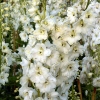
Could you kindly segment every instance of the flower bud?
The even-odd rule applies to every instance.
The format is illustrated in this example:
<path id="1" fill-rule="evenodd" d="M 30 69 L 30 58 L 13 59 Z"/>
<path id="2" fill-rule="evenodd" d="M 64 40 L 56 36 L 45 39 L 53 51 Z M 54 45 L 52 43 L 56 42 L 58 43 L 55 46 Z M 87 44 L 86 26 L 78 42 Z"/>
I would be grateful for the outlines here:
<path id="1" fill-rule="evenodd" d="M 88 73 L 88 78 L 91 78 L 93 74 L 94 73 Z"/>
<path id="2" fill-rule="evenodd" d="M 10 9 L 7 7 L 3 9 L 6 10 L 8 11 Z"/>
<path id="3" fill-rule="evenodd" d="M 10 29 L 10 27 L 5 27 L 5 30 L 9 31 Z"/>

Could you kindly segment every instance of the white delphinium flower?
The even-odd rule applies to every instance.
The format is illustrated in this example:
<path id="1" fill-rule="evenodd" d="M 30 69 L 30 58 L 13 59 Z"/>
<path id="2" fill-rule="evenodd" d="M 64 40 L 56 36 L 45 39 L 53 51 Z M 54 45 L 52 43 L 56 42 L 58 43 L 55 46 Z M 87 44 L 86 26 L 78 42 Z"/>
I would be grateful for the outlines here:
<path id="1" fill-rule="evenodd" d="M 40 0 L 31 0 L 33 1 L 29 1 L 29 3 L 28 12 L 27 12 L 29 16 L 30 16 L 33 21 L 34 21 L 34 17 L 38 15 L 37 12 L 39 13 L 39 4 L 41 3 Z"/>
<path id="2" fill-rule="evenodd" d="M 56 98 L 60 95 L 58 94 L 60 93 L 53 91 L 50 92 L 45 94 L 45 95 L 44 99 L 47 100 L 58 100 L 58 98 Z"/>
<path id="3" fill-rule="evenodd" d="M 38 15 L 36 15 L 34 18 L 34 22 L 38 23 L 39 21 L 40 23 L 41 17 Z"/>
<path id="4" fill-rule="evenodd" d="M 26 25 L 29 24 L 30 20 L 28 16 L 24 15 L 21 15 L 20 18 L 21 23 L 26 24 Z"/>
<path id="5" fill-rule="evenodd" d="M 74 43 L 75 43 L 81 39 L 81 37 L 80 33 L 77 33 L 77 32 L 74 28 L 70 30 L 66 35 L 66 42 L 67 40 L 69 44 L 72 45 Z"/>
<path id="6" fill-rule="evenodd" d="M 100 87 L 100 77 L 95 77 L 97 78 L 93 78 L 93 86 L 96 87 Z"/>
<path id="7" fill-rule="evenodd" d="M 37 82 L 36 87 L 39 88 L 40 92 L 45 93 L 47 93 L 51 91 L 55 88 L 56 88 L 56 78 L 51 75 L 47 75 L 47 77 L 43 83 L 38 83 Z"/>
<path id="8" fill-rule="evenodd" d="M 30 16 L 33 16 L 35 14 L 33 13 L 37 14 L 35 13 L 38 9 L 38 6 L 33 6 L 35 7 L 30 7 L 28 10 Z"/>
<path id="9" fill-rule="evenodd" d="M 68 54 L 68 53 L 70 50 L 70 44 L 69 46 L 68 42 L 61 40 L 58 39 L 58 40 L 55 38 L 53 38 L 53 41 L 54 45 L 58 48 L 56 49 L 60 49 L 58 50 L 63 53 Z M 66 48 L 67 48 L 67 49 L 66 50 Z"/>
<path id="10" fill-rule="evenodd" d="M 84 57 L 82 63 L 82 72 L 83 70 L 86 74 L 86 72 L 89 73 L 92 68 L 92 65 L 95 65 L 96 63 L 93 58 L 94 57 Z"/>
<path id="11" fill-rule="evenodd" d="M 4 42 L 3 40 L 2 43 L 2 51 L 3 53 L 7 53 L 7 54 L 11 53 L 11 51 L 8 46 L 9 44 Z"/>
<path id="12" fill-rule="evenodd" d="M 74 6 L 72 7 L 68 7 L 67 11 L 67 15 L 70 22 L 71 23 L 75 22 L 77 19 L 77 10 Z"/>
<path id="13" fill-rule="evenodd" d="M 32 25 L 28 24 L 29 25 L 24 25 L 23 28 L 24 32 L 28 34 L 32 34 L 34 31 L 34 29 Z"/>
<path id="14" fill-rule="evenodd" d="M 60 100 L 68 100 L 68 91 L 64 92 L 66 93 L 62 93 L 59 97 L 60 97 Z"/>
<path id="15" fill-rule="evenodd" d="M 87 33 L 89 30 L 91 24 L 90 23 L 86 23 L 88 22 L 84 19 L 84 21 L 81 17 L 75 24 L 74 22 L 74 28 L 75 28 L 77 33 L 82 33 L 87 34 Z"/>
<path id="16" fill-rule="evenodd" d="M 43 83 L 45 80 L 49 72 L 49 69 L 45 67 L 39 62 L 38 62 L 34 64 L 32 63 L 30 64 L 30 68 L 29 72 L 28 76 L 29 74 L 30 80 L 34 83 Z"/>
<path id="17" fill-rule="evenodd" d="M 56 85 L 59 86 L 64 82 L 65 82 L 67 78 L 65 77 L 67 76 L 62 76 L 62 73 L 60 69 L 59 69 L 58 73 L 57 71 L 56 80 L 57 80 Z"/>
<path id="18" fill-rule="evenodd" d="M 1 72 L 0 75 L 0 84 L 6 85 L 5 84 L 7 81 L 8 83 L 8 78 L 9 74 L 4 72 Z"/>
<path id="19" fill-rule="evenodd" d="M 30 46 L 34 46 L 36 42 L 36 37 L 35 39 L 34 35 L 29 35 L 29 39 L 28 43 Z"/>
<path id="20" fill-rule="evenodd" d="M 28 60 L 31 60 L 33 56 L 32 53 L 32 46 L 31 45 L 27 45 L 25 48 L 25 55 L 26 55 Z"/>
<path id="21" fill-rule="evenodd" d="M 65 81 L 61 83 L 61 89 L 60 93 L 66 93 L 66 91 L 68 91 L 72 85 L 75 78 L 73 77 L 69 77 L 71 78 L 66 78 L 66 80 Z"/>
<path id="22" fill-rule="evenodd" d="M 87 82 L 88 80 L 88 73 L 90 73 L 92 69 L 92 66 L 95 65 L 96 65 L 96 63 L 92 57 L 88 56 L 89 57 L 84 57 L 82 61 L 82 70 L 80 74 L 80 81 L 82 84 Z"/>
<path id="23" fill-rule="evenodd" d="M 34 60 L 39 61 L 44 63 L 45 62 L 47 57 L 50 56 L 51 52 L 51 50 L 46 48 L 45 44 L 41 43 L 37 43 L 33 49 L 32 50 L 32 55 L 34 55 L 33 58 Z"/>
<path id="24" fill-rule="evenodd" d="M 22 41 L 27 42 L 28 38 L 27 32 L 26 34 L 23 30 L 19 35 Z"/>
<path id="25" fill-rule="evenodd" d="M 23 47 L 18 47 L 18 49 L 17 50 L 19 55 L 23 57 L 24 57 L 25 53 L 24 52 L 25 48 Z"/>
<path id="26" fill-rule="evenodd" d="M 78 68 L 79 66 L 78 61 L 69 61 L 67 65 L 61 68 L 62 76 L 67 76 L 69 78 L 73 76 L 76 77 L 77 75 Z"/>
<path id="27" fill-rule="evenodd" d="M 92 1 L 90 5 L 89 4 L 88 8 L 94 10 L 92 11 L 96 11 L 94 12 L 98 14 L 100 12 L 99 8 L 100 10 L 100 3 L 98 2 L 96 1 L 98 0 L 93 0 L 95 1 Z"/>
<path id="28" fill-rule="evenodd" d="M 97 26 L 96 24 L 92 31 L 91 34 L 92 32 L 91 37 L 92 38 L 90 44 L 92 49 L 93 46 L 91 45 L 94 44 L 95 45 L 100 44 L 100 29 L 99 22 Z"/>
<path id="29" fill-rule="evenodd" d="M 28 86 L 29 81 L 29 77 L 27 75 L 23 75 L 20 79 L 20 84 L 23 86 Z"/>
<path id="30" fill-rule="evenodd" d="M 60 67 L 66 66 L 68 63 L 70 59 L 67 54 L 66 56 L 64 53 L 60 53 L 59 57 Z"/>
<path id="31" fill-rule="evenodd" d="M 46 40 L 48 37 L 47 30 L 44 28 L 41 27 L 37 29 L 33 32 L 34 36 L 38 39 L 36 40 Z"/>
<path id="32" fill-rule="evenodd" d="M 3 72 L 8 73 L 10 68 L 10 66 L 9 68 L 6 64 L 2 64 L 1 67 L 1 72 Z"/>
<path id="33" fill-rule="evenodd" d="M 19 95 L 23 97 L 24 99 L 25 100 L 34 100 L 36 95 L 37 95 L 37 94 L 36 90 L 30 87 L 24 86 L 22 86 L 19 90 Z"/>
<path id="34" fill-rule="evenodd" d="M 73 46 L 72 44 L 70 50 L 68 55 L 69 55 L 71 59 L 75 59 L 76 58 L 80 56 L 78 55 L 82 55 L 84 52 L 84 48 L 81 44 L 77 42 L 78 43 L 74 43 Z"/>
<path id="35" fill-rule="evenodd" d="M 21 60 L 22 58 L 22 62 L 20 62 L 20 66 L 21 65 L 23 70 L 23 74 L 26 75 L 28 74 L 29 70 L 30 61 L 22 57 Z"/>
<path id="36" fill-rule="evenodd" d="M 55 16 L 51 17 L 53 16 L 47 16 L 47 18 L 46 18 L 42 21 L 41 22 L 42 27 L 43 27 L 50 31 L 51 29 L 52 31 L 55 27 L 56 21 L 56 17 Z"/>
<path id="37" fill-rule="evenodd" d="M 86 21 L 90 24 L 90 22 L 93 26 L 95 23 L 94 23 L 96 20 L 97 14 L 95 13 L 93 9 L 87 9 L 86 11 L 82 13 L 82 17 L 81 18 Z"/>
<path id="38" fill-rule="evenodd" d="M 50 66 L 51 67 L 58 66 L 59 64 L 59 52 L 54 48 L 56 47 L 53 47 L 49 49 L 52 49 L 51 54 L 51 55 L 47 57 L 46 64 Z"/>
<path id="39" fill-rule="evenodd" d="M 8 53 L 7 55 L 6 53 L 6 55 L 2 61 L 7 64 L 7 66 L 13 65 L 12 64 L 15 59 L 13 56 L 13 55 Z"/>
<path id="40" fill-rule="evenodd" d="M 59 19 L 61 21 L 56 21 L 56 24 L 54 28 L 55 28 L 54 32 L 52 34 L 54 37 L 59 39 L 63 33 L 64 33 L 69 30 L 69 29 L 66 24 L 65 24 L 63 20 Z M 63 40 L 62 38 L 61 40 Z"/>

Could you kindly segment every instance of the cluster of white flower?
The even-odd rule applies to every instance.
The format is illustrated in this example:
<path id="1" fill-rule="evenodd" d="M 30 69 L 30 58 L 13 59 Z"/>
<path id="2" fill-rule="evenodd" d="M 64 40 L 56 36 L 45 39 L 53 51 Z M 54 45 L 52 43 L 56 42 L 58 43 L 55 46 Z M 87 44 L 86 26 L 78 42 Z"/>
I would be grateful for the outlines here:
<path id="1" fill-rule="evenodd" d="M 5 84 L 8 80 L 7 78 L 9 74 L 8 74 L 10 67 L 7 67 L 15 64 L 16 60 L 20 55 L 21 61 L 16 63 L 21 65 L 22 72 L 22 76 L 20 80 L 21 87 L 19 89 L 19 98 L 23 98 L 25 100 L 68 100 L 69 90 L 73 83 L 74 79 L 76 79 L 79 71 L 80 64 L 79 60 L 79 56 L 82 56 L 85 52 L 85 56 L 82 61 L 82 70 L 80 73 L 80 79 L 81 83 L 85 83 L 89 80 L 87 79 L 93 77 L 93 86 L 100 87 L 100 74 L 99 76 L 100 71 L 99 66 L 100 64 L 98 60 L 100 58 L 98 55 L 100 54 L 99 51 L 100 37 L 99 39 L 100 29 L 100 4 L 95 1 L 91 2 L 88 6 L 83 3 L 79 0 L 71 7 L 67 7 L 67 1 L 65 0 L 22 0 L 9 0 L 8 4 L 10 13 L 9 20 L 5 23 L 10 23 L 12 31 L 13 29 L 11 45 L 10 49 L 7 42 L 6 44 L 4 37 L 7 37 L 7 32 L 3 32 L 2 49 L 2 61 L 0 79 L 0 84 Z M 17 36 L 21 40 L 22 44 L 21 44 L 15 48 L 15 43 Z M 92 77 L 94 71 L 96 76 Z M 92 50 L 94 55 L 91 55 Z M 6 30 L 10 30 L 7 27 Z"/>
<path id="2" fill-rule="evenodd" d="M 1 7 L 2 5 L 1 12 L 2 13 L 0 17 L 2 21 L 1 22 L 1 28 L 0 29 L 1 33 L 0 34 L 2 34 L 2 37 L 0 38 L 1 40 L 0 41 L 2 41 L 0 47 L 1 45 L 1 50 L 0 53 L 1 57 L 0 61 L 1 59 L 0 72 L 0 85 L 5 85 L 6 82 L 8 82 L 9 71 L 11 64 L 12 66 L 14 61 L 15 63 L 14 53 L 12 53 L 12 51 L 9 46 L 9 43 L 7 43 L 7 40 L 6 40 L 9 34 L 8 35 L 8 31 L 11 29 L 8 27 L 8 17 L 9 17 L 8 13 L 9 9 L 7 4 L 6 3 L 2 3 L 4 4 L 0 5 Z"/>
<path id="3" fill-rule="evenodd" d="M 94 87 L 100 87 L 100 62 L 99 63 L 100 59 L 100 55 L 99 57 L 100 53 L 99 51 L 100 45 L 99 47 L 100 43 L 100 36 L 99 38 L 100 34 L 100 3 L 99 3 L 95 1 L 93 1 L 93 3 L 92 1 L 90 5 L 89 5 L 87 10 L 90 9 L 91 9 L 91 12 L 87 12 L 86 15 L 88 19 L 89 20 L 87 20 L 89 24 L 91 24 L 91 26 L 83 37 L 84 45 L 85 53 L 85 57 L 83 59 L 82 66 L 82 70 L 80 75 L 80 79 L 81 83 L 85 83 L 89 82 L 90 83 L 89 79 L 92 79 L 91 84 L 93 84 Z M 91 21 L 92 23 L 90 23 Z"/>

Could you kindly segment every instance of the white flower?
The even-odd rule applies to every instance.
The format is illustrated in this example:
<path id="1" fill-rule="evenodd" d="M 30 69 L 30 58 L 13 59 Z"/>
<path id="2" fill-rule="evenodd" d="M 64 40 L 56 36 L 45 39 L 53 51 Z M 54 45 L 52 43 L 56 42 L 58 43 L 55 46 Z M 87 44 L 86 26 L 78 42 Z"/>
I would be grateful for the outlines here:
<path id="1" fill-rule="evenodd" d="M 85 71 L 81 71 L 80 76 L 80 82 L 83 84 L 87 82 L 87 76 Z"/>
<path id="2" fill-rule="evenodd" d="M 81 39 L 81 35 L 78 33 L 77 33 L 75 29 L 71 29 L 66 35 L 66 42 L 67 40 L 69 44 L 72 45 L 74 43 L 75 43 Z"/>
<path id="3" fill-rule="evenodd" d="M 60 93 L 66 93 L 66 91 L 68 91 L 72 85 L 73 81 L 74 81 L 74 77 L 70 77 L 72 78 L 66 78 L 66 80 L 61 83 L 61 87 L 59 88 L 61 88 Z"/>
<path id="4" fill-rule="evenodd" d="M 36 42 L 36 37 L 35 39 L 34 35 L 29 35 L 29 41 L 28 43 L 30 46 L 34 46 Z"/>
<path id="5" fill-rule="evenodd" d="M 61 72 L 62 70 L 62 76 L 67 76 L 69 78 L 73 76 L 76 77 L 78 69 L 79 66 L 77 61 L 69 61 L 69 62 L 66 66 L 62 67 Z"/>
<path id="6" fill-rule="evenodd" d="M 22 57 L 21 56 L 22 62 L 20 62 L 21 66 L 27 67 L 28 65 L 29 67 L 30 62 L 26 59 Z"/>
<path id="7" fill-rule="evenodd" d="M 45 68 L 42 64 L 38 62 L 39 63 L 34 63 L 36 64 L 31 63 L 29 72 L 28 76 L 29 74 L 30 80 L 34 83 L 43 83 L 48 75 L 49 71 L 49 69 Z"/>
<path id="8" fill-rule="evenodd" d="M 55 49 L 56 48 L 51 48 L 54 49 L 54 50 L 52 50 L 51 55 L 47 57 L 46 64 L 52 67 L 55 66 L 59 65 L 59 52 L 56 50 Z"/>
<path id="9" fill-rule="evenodd" d="M 22 86 L 19 90 L 19 95 L 23 97 L 24 99 L 25 100 L 34 100 L 33 95 L 36 96 L 37 94 L 36 90 L 30 87 L 24 86 Z"/>
<path id="10" fill-rule="evenodd" d="M 25 48 L 25 55 L 27 56 L 28 60 L 32 59 L 33 55 L 32 54 L 32 46 L 31 45 L 27 45 Z"/>
<path id="11" fill-rule="evenodd" d="M 48 17 L 41 21 L 41 23 L 42 27 L 46 28 L 48 31 L 51 30 L 53 30 L 55 27 L 56 22 L 56 18 L 54 17 L 52 17 L 48 16 Z"/>
<path id="12" fill-rule="evenodd" d="M 83 13 L 81 18 L 89 23 L 91 23 L 93 26 L 93 22 L 97 21 L 96 20 L 96 16 L 98 15 L 94 12 L 94 10 L 90 8 L 91 9 L 88 9 L 84 12 Z"/>
<path id="13" fill-rule="evenodd" d="M 21 56 L 22 56 L 26 55 L 24 53 L 25 48 L 23 47 L 18 47 L 17 52 L 18 50 L 18 54 Z"/>
<path id="14" fill-rule="evenodd" d="M 47 100 L 59 100 L 57 98 L 59 95 L 59 93 L 54 91 L 52 91 L 46 94 L 45 95 L 44 99 Z"/>
<path id="15" fill-rule="evenodd" d="M 63 93 L 59 96 L 60 98 L 60 100 L 68 100 L 68 91 L 65 92 L 67 93 Z"/>
<path id="16" fill-rule="evenodd" d="M 32 34 L 34 30 L 33 26 L 29 24 L 28 25 L 24 25 L 23 28 L 24 32 L 28 34 Z"/>
<path id="17" fill-rule="evenodd" d="M 85 51 L 83 46 L 79 43 L 75 43 L 71 46 L 68 56 L 72 59 L 74 59 L 80 56 L 78 55 L 82 55 L 84 52 Z"/>
<path id="18" fill-rule="evenodd" d="M 6 54 L 6 56 L 4 58 L 4 64 L 6 61 L 7 66 L 8 66 L 12 65 L 12 61 L 13 62 L 15 58 L 13 58 L 12 54 Z"/>
<path id="19" fill-rule="evenodd" d="M 20 21 L 24 24 L 28 24 L 30 21 L 29 17 L 25 15 L 21 15 L 20 17 Z"/>
<path id="20" fill-rule="evenodd" d="M 22 58 L 22 62 L 20 62 L 21 67 L 22 66 L 24 76 L 26 74 L 27 75 L 29 71 L 29 69 L 30 61 L 29 61 L 26 59 L 22 57 L 21 60 Z"/>
<path id="21" fill-rule="evenodd" d="M 61 20 L 59 21 L 57 21 L 55 27 L 54 28 L 55 30 L 52 35 L 56 37 L 54 38 L 61 38 L 61 35 L 65 33 L 67 33 L 65 32 L 69 30 L 69 29 L 65 23 Z M 62 40 L 63 40 L 63 39 L 62 38 Z"/>
<path id="22" fill-rule="evenodd" d="M 3 40 L 2 42 L 2 52 L 4 53 L 8 53 L 8 55 L 11 51 L 8 46 L 8 43 L 5 43 Z"/>
<path id="23" fill-rule="evenodd" d="M 20 79 L 20 84 L 23 86 L 28 86 L 29 81 L 29 77 L 27 75 L 23 75 Z"/>
<path id="24" fill-rule="evenodd" d="M 59 57 L 60 67 L 66 66 L 67 65 L 69 60 L 70 60 L 67 54 L 66 56 L 64 53 L 60 53 Z"/>
<path id="25" fill-rule="evenodd" d="M 37 39 L 38 40 L 46 40 L 48 37 L 47 30 L 46 29 L 41 27 L 41 28 L 36 29 L 33 33 L 34 35 Z"/>
<path id="26" fill-rule="evenodd" d="M 80 34 L 80 33 L 87 34 L 87 33 L 91 28 L 92 24 L 91 26 L 91 23 L 88 23 L 85 19 L 84 21 L 81 17 L 75 24 L 74 22 L 74 27 L 76 31 L 76 32 Z"/>
<path id="27" fill-rule="evenodd" d="M 8 83 L 8 78 L 9 74 L 4 72 L 1 72 L 0 75 L 0 84 L 6 85 L 5 84 L 7 81 Z"/>
<path id="28" fill-rule="evenodd" d="M 19 35 L 22 41 L 27 42 L 28 38 L 27 32 L 26 34 L 23 30 Z"/>
<path id="29" fill-rule="evenodd" d="M 53 38 L 53 42 L 55 46 L 59 49 L 59 51 L 63 53 L 68 54 L 68 53 L 70 50 L 70 44 L 69 46 L 68 42 L 61 40 L 58 39 L 58 40 L 55 38 Z"/>
<path id="30" fill-rule="evenodd" d="M 56 86 L 56 78 L 50 75 L 50 76 L 47 77 L 43 83 L 38 83 L 37 82 L 36 87 L 39 88 L 40 92 L 44 93 L 48 92 L 47 93 L 51 91 L 52 91 L 52 88 L 53 90 Z"/>
<path id="31" fill-rule="evenodd" d="M 82 71 L 89 73 L 92 67 L 91 67 L 94 63 L 95 65 L 95 62 L 93 58 L 91 57 L 84 57 L 82 63 Z"/>
<path id="32" fill-rule="evenodd" d="M 68 18 L 70 21 L 70 23 L 72 23 L 76 21 L 77 19 L 77 9 L 74 7 L 68 7 L 67 14 Z"/>
<path id="33" fill-rule="evenodd" d="M 93 86 L 96 87 L 100 87 L 100 77 L 97 77 L 93 79 Z"/>
<path id="34" fill-rule="evenodd" d="M 36 15 L 34 18 L 34 22 L 39 22 L 41 19 L 39 15 Z"/>
<path id="35" fill-rule="evenodd" d="M 33 58 L 34 60 L 39 61 L 44 63 L 45 62 L 47 57 L 50 56 L 51 52 L 51 50 L 46 48 L 46 46 L 42 43 L 37 43 L 33 49 L 32 50 L 32 55 L 34 55 Z"/>
<path id="36" fill-rule="evenodd" d="M 8 73 L 10 68 L 10 66 L 9 68 L 6 64 L 2 64 L 1 67 L 1 72 L 7 72 Z"/>

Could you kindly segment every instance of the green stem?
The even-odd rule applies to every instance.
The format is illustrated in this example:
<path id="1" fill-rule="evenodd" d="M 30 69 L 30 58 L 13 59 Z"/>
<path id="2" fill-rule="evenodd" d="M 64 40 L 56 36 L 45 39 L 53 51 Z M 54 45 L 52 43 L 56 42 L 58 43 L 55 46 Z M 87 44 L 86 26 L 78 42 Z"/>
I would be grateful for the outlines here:
<path id="1" fill-rule="evenodd" d="M 44 0 L 42 1 L 43 9 L 43 19 L 45 19 L 46 15 L 46 0 Z"/>
<path id="2" fill-rule="evenodd" d="M 90 4 L 90 0 L 88 0 L 85 10 L 87 9 L 89 4 Z"/>

